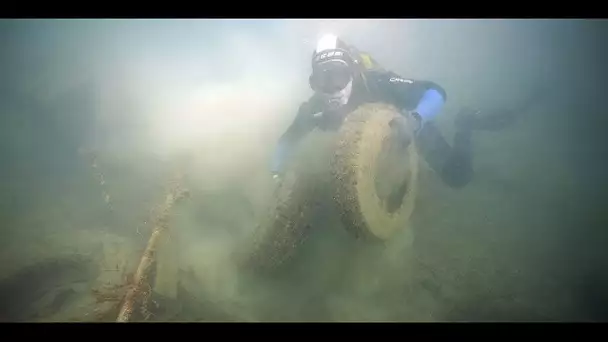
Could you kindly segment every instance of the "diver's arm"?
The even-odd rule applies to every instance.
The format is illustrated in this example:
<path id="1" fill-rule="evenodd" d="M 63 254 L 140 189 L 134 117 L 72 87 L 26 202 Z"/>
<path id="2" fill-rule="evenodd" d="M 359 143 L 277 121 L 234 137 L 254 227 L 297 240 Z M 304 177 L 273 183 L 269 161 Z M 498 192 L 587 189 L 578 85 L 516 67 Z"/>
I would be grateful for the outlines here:
<path id="1" fill-rule="evenodd" d="M 314 109 L 314 100 L 312 99 L 300 105 L 297 115 L 292 123 L 279 139 L 277 146 L 272 159 L 271 172 L 274 175 L 280 175 L 284 170 L 285 163 L 300 140 L 315 127 L 315 123 L 313 119 Z"/>
<path id="2" fill-rule="evenodd" d="M 447 95 L 444 89 L 436 83 L 428 81 L 414 81 L 417 86 L 424 89 L 423 95 L 422 95 L 412 113 L 416 117 L 420 120 L 420 124 L 419 128 L 421 128 L 428 122 L 437 116 L 445 103 L 447 99 Z"/>
<path id="3" fill-rule="evenodd" d="M 381 88 L 389 97 L 389 99 L 401 109 L 411 113 L 415 119 L 419 122 L 418 131 L 428 122 L 430 121 L 439 113 L 447 99 L 447 93 L 442 87 L 433 82 L 407 79 L 400 76 L 393 72 L 386 72 L 383 76 Z"/>
<path id="4" fill-rule="evenodd" d="M 446 184 L 452 187 L 462 187 L 472 179 L 471 131 L 457 131 L 454 140 L 454 146 L 450 146 L 439 129 L 432 121 L 440 111 L 447 98 L 445 90 L 435 82 L 425 81 L 408 80 L 392 74 L 385 83 L 387 85 L 386 93 L 391 95 L 392 101 L 404 111 L 410 113 L 419 123 L 416 133 L 419 148 L 430 167 L 435 170 Z"/>

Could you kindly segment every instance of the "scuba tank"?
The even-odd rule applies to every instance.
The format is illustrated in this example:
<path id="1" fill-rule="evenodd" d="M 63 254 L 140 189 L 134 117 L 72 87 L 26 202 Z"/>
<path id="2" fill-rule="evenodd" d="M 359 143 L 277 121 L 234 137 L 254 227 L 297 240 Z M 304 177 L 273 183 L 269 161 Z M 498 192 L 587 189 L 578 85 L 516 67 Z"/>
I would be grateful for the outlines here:
<path id="1" fill-rule="evenodd" d="M 370 54 L 362 51 L 353 46 L 349 46 L 349 51 L 354 61 L 358 65 L 362 72 L 374 70 L 375 71 L 383 71 L 384 69 Z"/>
<path id="2" fill-rule="evenodd" d="M 369 93 L 373 88 L 369 83 L 366 74 L 371 71 L 372 72 L 384 72 L 385 70 L 370 54 L 362 51 L 351 45 L 348 46 L 349 53 L 355 64 L 355 66 L 358 70 L 357 71 L 363 81 L 363 84 Z"/>

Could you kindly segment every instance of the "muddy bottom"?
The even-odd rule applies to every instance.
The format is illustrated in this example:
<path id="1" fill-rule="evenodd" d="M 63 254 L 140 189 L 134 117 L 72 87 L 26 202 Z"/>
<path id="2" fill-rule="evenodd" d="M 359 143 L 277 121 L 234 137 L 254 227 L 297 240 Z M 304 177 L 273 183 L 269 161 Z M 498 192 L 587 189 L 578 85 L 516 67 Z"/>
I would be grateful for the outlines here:
<path id="1" fill-rule="evenodd" d="M 86 291 L 88 282 L 95 277 L 97 271 L 89 259 L 77 258 L 66 258 L 62 259 L 54 259 L 31 265 L 0 281 L 0 321 L 9 322 L 43 320 L 59 312 L 78 298 L 80 294 Z"/>

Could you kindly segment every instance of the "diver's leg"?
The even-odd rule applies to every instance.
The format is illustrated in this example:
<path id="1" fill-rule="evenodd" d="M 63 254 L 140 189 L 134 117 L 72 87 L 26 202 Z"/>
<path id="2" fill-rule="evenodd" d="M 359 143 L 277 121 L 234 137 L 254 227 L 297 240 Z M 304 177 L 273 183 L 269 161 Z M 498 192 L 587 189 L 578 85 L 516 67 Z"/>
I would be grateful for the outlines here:
<path id="1" fill-rule="evenodd" d="M 472 130 L 468 129 L 458 129 L 454 137 L 454 142 L 448 158 L 443 166 L 441 176 L 445 183 L 452 187 L 461 187 L 469 183 L 473 177 L 472 141 Z"/>
<path id="2" fill-rule="evenodd" d="M 474 130 L 497 131 L 501 130 L 513 124 L 516 120 L 520 112 L 512 110 L 505 110 L 489 112 L 483 112 L 464 109 L 459 112 L 456 117 L 456 126 Z"/>
<path id="3" fill-rule="evenodd" d="M 456 115 L 456 126 L 459 126 L 477 130 L 498 131 L 513 125 L 517 120 L 531 109 L 535 105 L 546 99 L 547 93 L 544 88 L 539 88 L 532 92 L 524 99 L 520 103 L 516 104 L 510 108 L 490 111 L 480 111 L 469 108 L 464 108 Z"/>
<path id="4" fill-rule="evenodd" d="M 457 113 L 455 122 L 456 132 L 454 139 L 454 143 L 452 147 L 448 144 L 437 127 L 431 122 L 427 123 L 417 135 L 418 146 L 431 168 L 437 172 L 445 183 L 452 187 L 461 187 L 469 183 L 473 177 L 472 134 L 474 130 L 490 130 L 494 131 L 503 129 L 511 125 L 533 106 L 542 100 L 546 94 L 545 89 L 540 88 L 533 92 L 522 102 L 510 109 L 490 112 L 483 112 L 470 108 L 463 108 Z"/>
<path id="5" fill-rule="evenodd" d="M 450 146 L 445 139 L 438 128 L 434 123 L 428 122 L 422 129 L 417 136 L 418 146 L 422 154 L 429 165 L 442 179 L 446 184 L 452 187 L 461 187 L 469 183 L 473 176 L 471 145 L 471 129 L 459 129 L 455 136 L 454 147 Z"/>

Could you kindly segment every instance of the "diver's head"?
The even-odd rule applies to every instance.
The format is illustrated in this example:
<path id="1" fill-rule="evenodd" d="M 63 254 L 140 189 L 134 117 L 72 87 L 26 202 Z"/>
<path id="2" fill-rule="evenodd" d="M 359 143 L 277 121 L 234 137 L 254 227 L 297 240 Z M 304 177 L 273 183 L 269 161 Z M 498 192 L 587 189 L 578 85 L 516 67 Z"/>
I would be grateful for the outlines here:
<path id="1" fill-rule="evenodd" d="M 323 36 L 318 42 L 312 57 L 312 73 L 309 79 L 311 88 L 323 98 L 330 109 L 337 109 L 345 105 L 350 98 L 356 76 L 355 60 L 351 54 L 348 46 L 335 35 L 328 34 Z"/>

